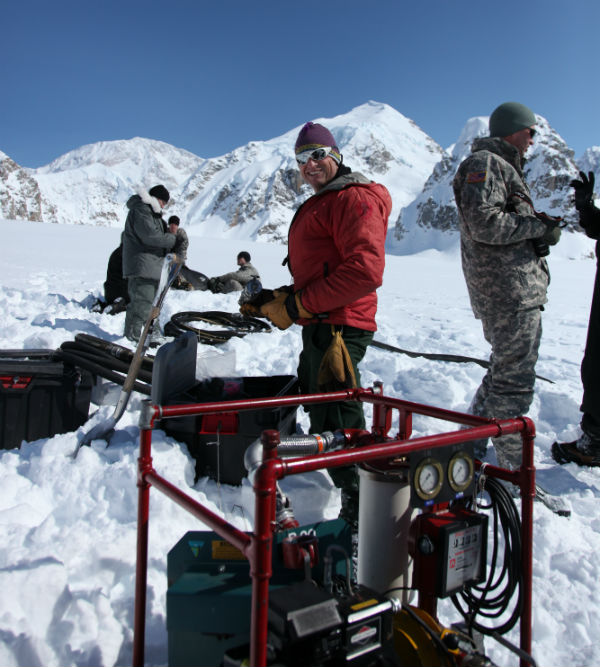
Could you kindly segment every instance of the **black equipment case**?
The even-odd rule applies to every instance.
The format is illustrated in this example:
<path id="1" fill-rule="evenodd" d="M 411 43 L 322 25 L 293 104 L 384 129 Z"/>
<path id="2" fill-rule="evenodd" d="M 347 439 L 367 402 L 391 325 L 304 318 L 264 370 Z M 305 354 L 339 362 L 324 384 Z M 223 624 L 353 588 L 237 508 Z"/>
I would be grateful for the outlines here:
<path id="1" fill-rule="evenodd" d="M 227 484 L 239 485 L 246 474 L 244 463 L 244 454 L 248 446 L 258 438 L 264 429 L 278 429 L 283 436 L 296 432 L 296 405 L 277 408 L 235 411 L 224 413 L 165 419 L 160 422 L 160 427 L 169 435 L 186 444 L 191 456 L 196 460 L 196 480 L 203 475 Z M 152 402 L 157 405 L 188 404 L 290 395 L 298 392 L 297 377 L 288 375 L 260 377 L 237 377 L 225 378 L 217 377 L 198 382 L 195 377 L 197 336 L 193 332 L 188 332 L 158 349 L 153 366 L 152 389 Z"/>
<path id="2" fill-rule="evenodd" d="M 22 441 L 32 441 L 75 430 L 87 420 L 94 377 L 90 372 L 63 361 L 59 351 L 37 349 L 33 350 L 0 350 L 0 449 L 18 448 Z"/>

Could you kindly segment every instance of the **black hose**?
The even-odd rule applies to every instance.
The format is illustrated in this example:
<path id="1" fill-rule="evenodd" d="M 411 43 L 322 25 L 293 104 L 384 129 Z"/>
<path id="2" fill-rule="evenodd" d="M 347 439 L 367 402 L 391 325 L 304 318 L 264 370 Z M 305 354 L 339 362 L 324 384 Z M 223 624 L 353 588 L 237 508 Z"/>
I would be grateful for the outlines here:
<path id="1" fill-rule="evenodd" d="M 489 361 L 468 356 L 440 353 L 430 353 L 409 351 L 377 340 L 372 340 L 369 346 L 389 351 L 404 354 L 410 357 L 415 358 L 421 357 L 426 359 L 457 363 L 475 363 L 484 368 L 489 369 L 490 365 Z M 554 381 L 536 374 L 535 378 L 554 384 Z"/>
<path id="2" fill-rule="evenodd" d="M 63 359 L 75 365 L 90 371 L 95 375 L 102 377 L 123 387 L 126 376 L 114 369 L 115 365 L 119 365 L 123 364 L 109 355 L 104 356 L 100 354 L 95 356 L 78 349 L 73 349 L 68 342 L 63 344 L 57 352 Z M 141 381 L 134 382 L 134 390 L 148 396 L 151 394 L 151 385 Z"/>
<path id="3" fill-rule="evenodd" d="M 124 373 L 126 375 L 129 369 L 130 362 L 115 358 L 108 354 L 79 342 L 71 342 L 67 341 L 61 345 L 61 349 L 68 351 L 92 362 L 103 363 L 112 370 Z M 149 368 L 140 368 L 137 376 L 139 380 L 149 383 L 152 381 L 152 363 Z"/>
<path id="4" fill-rule="evenodd" d="M 523 579 L 521 569 L 521 546 L 520 519 L 514 500 L 501 482 L 492 478 L 485 478 L 485 488 L 490 498 L 489 505 L 480 500 L 477 504 L 477 509 L 491 509 L 493 517 L 493 545 L 488 580 L 480 585 L 468 585 L 457 595 L 452 596 L 452 602 L 464 618 L 468 627 L 487 635 L 508 633 L 518 621 L 522 611 L 523 600 L 522 595 Z M 483 620 L 478 622 L 477 617 L 484 619 L 497 619 L 509 611 L 515 593 L 516 597 L 509 619 L 499 625 L 484 624 Z M 465 610 L 461 603 L 461 599 L 467 605 Z M 503 558 L 500 554 L 503 545 Z M 467 501 L 468 507 L 473 501 Z"/>
<path id="5" fill-rule="evenodd" d="M 81 333 L 76 335 L 75 341 L 84 345 L 88 348 L 95 350 L 99 350 L 117 359 L 123 360 L 129 365 L 134 356 L 134 351 L 128 348 L 88 334 Z M 142 360 L 142 368 L 152 371 L 154 359 L 153 355 L 145 355 Z"/>
<path id="6" fill-rule="evenodd" d="M 245 316 L 239 313 L 231 313 L 219 311 L 208 311 L 202 312 L 186 311 L 174 314 L 164 328 L 165 335 L 176 336 L 185 331 L 192 331 L 198 336 L 199 342 L 211 345 L 222 344 L 234 337 L 243 337 L 249 333 L 271 331 L 271 327 L 265 322 L 257 318 Z M 219 330 L 213 330 L 201 329 L 190 324 L 190 322 L 201 322 L 227 328 Z"/>

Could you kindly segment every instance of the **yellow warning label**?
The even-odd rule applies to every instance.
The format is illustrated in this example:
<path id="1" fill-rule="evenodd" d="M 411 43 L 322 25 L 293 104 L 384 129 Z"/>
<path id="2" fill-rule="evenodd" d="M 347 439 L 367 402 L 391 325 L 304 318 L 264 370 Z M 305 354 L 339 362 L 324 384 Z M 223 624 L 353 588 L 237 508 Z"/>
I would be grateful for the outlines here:
<path id="1" fill-rule="evenodd" d="M 378 603 L 379 602 L 375 599 L 371 599 L 356 604 L 351 607 L 352 610 L 355 611 L 368 607 L 372 606 Z"/>
<path id="2" fill-rule="evenodd" d="M 212 550 L 212 558 L 215 560 L 246 560 L 245 557 L 239 549 L 224 540 L 213 540 L 211 544 Z"/>

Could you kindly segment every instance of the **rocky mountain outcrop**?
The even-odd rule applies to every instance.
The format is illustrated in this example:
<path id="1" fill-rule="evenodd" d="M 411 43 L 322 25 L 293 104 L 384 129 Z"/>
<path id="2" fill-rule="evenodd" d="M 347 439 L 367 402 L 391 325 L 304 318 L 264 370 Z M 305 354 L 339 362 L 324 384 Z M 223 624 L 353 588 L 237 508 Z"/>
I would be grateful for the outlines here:
<path id="1" fill-rule="evenodd" d="M 0 214 L 4 217 L 10 219 L 22 219 L 34 221 L 39 221 L 53 217 L 55 210 L 51 204 L 43 199 L 37 180 L 29 174 L 27 170 L 22 168 L 0 150 Z"/>

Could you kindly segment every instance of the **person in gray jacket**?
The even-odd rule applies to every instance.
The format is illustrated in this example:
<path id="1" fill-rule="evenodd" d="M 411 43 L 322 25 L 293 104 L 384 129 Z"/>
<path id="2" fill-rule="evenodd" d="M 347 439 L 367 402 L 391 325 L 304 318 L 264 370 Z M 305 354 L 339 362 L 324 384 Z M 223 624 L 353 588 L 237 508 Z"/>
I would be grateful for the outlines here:
<path id="1" fill-rule="evenodd" d="M 208 289 L 214 293 L 226 293 L 243 290 L 244 286 L 254 278 L 260 279 L 260 275 L 250 262 L 251 258 L 250 254 L 246 251 L 241 251 L 237 257 L 237 263 L 239 267 L 237 271 L 228 273 L 218 277 L 213 277 L 208 280 Z"/>
<path id="2" fill-rule="evenodd" d="M 187 252 L 189 245 L 189 240 L 187 234 L 184 229 L 180 227 L 180 217 L 173 215 L 168 218 L 168 231 L 176 236 L 176 241 L 172 251 L 180 258 L 182 263 L 185 263 L 187 259 Z"/>
<path id="3" fill-rule="evenodd" d="M 489 123 L 490 137 L 475 139 L 471 155 L 462 162 L 453 181 L 453 188 L 459 214 L 462 265 L 474 316 L 482 321 L 484 335 L 491 347 L 490 366 L 471 403 L 470 412 L 485 417 L 507 419 L 526 414 L 532 401 L 535 378 L 535 368 L 541 336 L 541 314 L 549 281 L 548 265 L 544 257 L 560 235 L 559 220 L 535 210 L 523 173 L 524 154 L 533 142 L 536 120 L 534 113 L 522 104 L 510 102 L 498 106 L 491 115 Z M 522 442 L 520 432 L 493 439 L 499 466 L 511 469 L 521 465 Z M 486 442 L 477 442 L 476 455 L 482 459 L 486 449 Z"/>
<path id="4" fill-rule="evenodd" d="M 125 319 L 124 336 L 136 343 L 150 312 L 159 282 L 164 256 L 175 246 L 176 235 L 166 232 L 162 217 L 162 210 L 169 200 L 169 191 L 162 185 L 156 185 L 148 191 L 141 190 L 127 201 L 128 213 L 123 234 L 123 276 L 127 278 L 130 301 L 128 305 Z"/>

